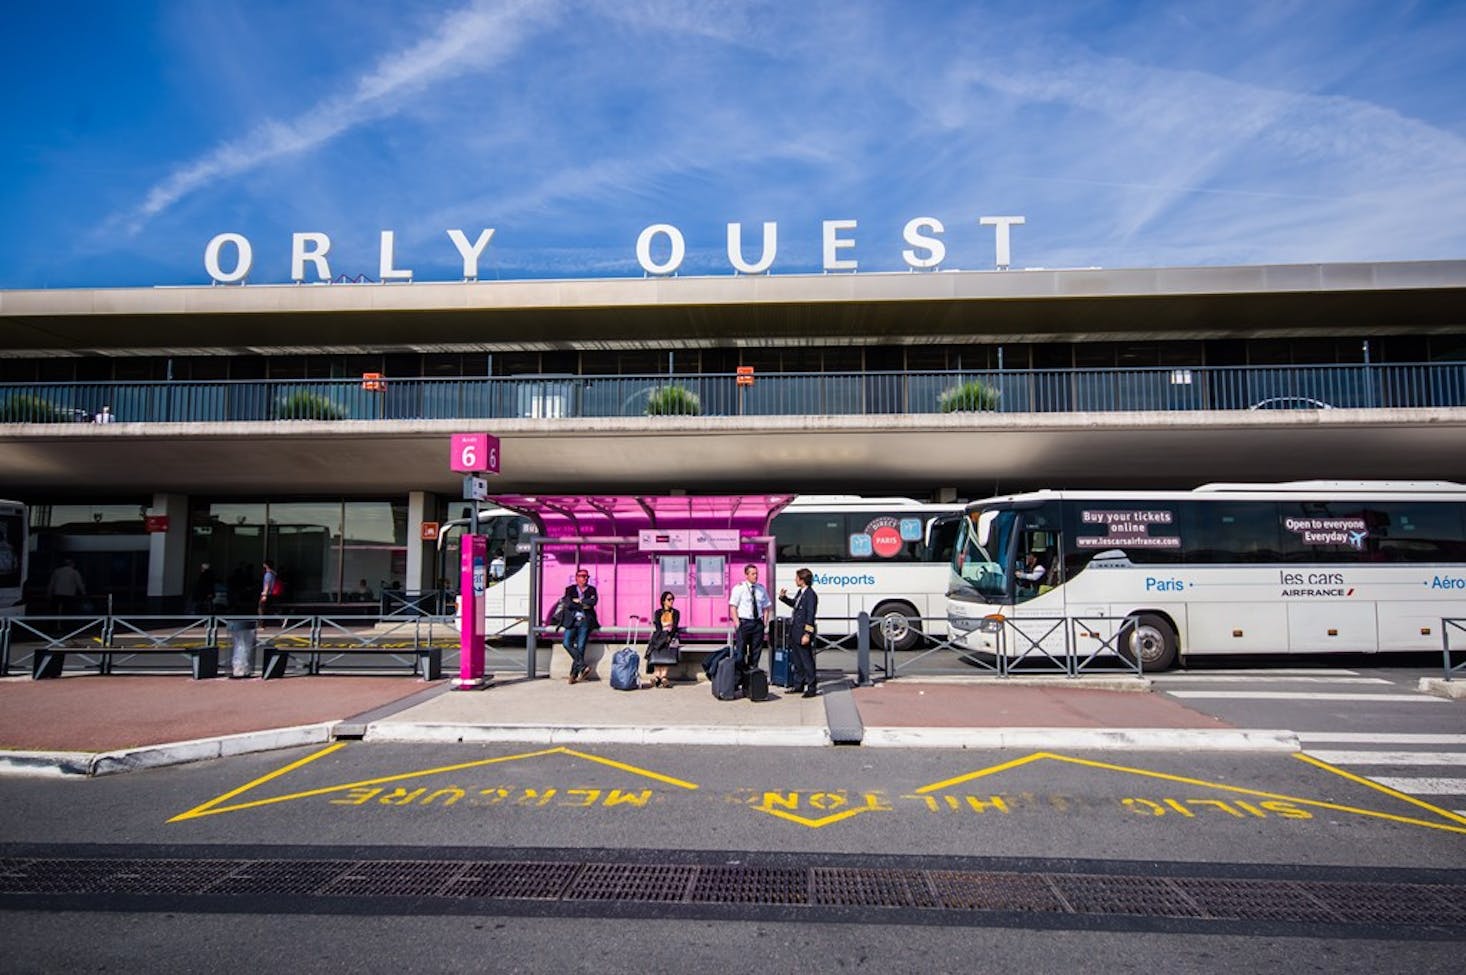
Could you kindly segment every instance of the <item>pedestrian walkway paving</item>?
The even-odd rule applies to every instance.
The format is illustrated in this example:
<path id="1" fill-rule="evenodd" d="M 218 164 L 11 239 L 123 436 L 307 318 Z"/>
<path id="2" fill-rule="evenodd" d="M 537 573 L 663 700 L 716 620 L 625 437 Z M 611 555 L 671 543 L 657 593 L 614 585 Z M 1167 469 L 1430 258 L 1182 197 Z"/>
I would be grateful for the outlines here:
<path id="1" fill-rule="evenodd" d="M 838 744 L 897 747 L 1164 749 L 1297 749 L 1297 738 L 1287 731 L 1239 728 L 1154 693 L 1137 678 L 932 679 L 906 678 L 860 689 L 834 674 L 824 682 L 821 697 L 805 698 L 774 688 L 768 701 L 716 701 L 705 681 L 680 683 L 672 689 L 613 690 L 605 680 L 579 683 L 517 677 L 496 681 L 486 690 L 452 691 L 448 683 L 369 675 L 295 677 L 277 681 L 192 680 L 175 675 L 68 676 L 56 681 L 0 680 L 0 771 L 58 774 L 98 774 L 348 738 L 377 742 L 472 742 L 696 744 L 819 746 Z"/>

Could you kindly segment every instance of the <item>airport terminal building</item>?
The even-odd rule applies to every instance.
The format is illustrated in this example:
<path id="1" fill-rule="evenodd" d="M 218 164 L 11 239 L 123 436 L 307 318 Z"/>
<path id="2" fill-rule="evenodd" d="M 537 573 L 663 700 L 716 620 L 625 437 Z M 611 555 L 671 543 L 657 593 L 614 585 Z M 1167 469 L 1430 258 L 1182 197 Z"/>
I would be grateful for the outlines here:
<path id="1" fill-rule="evenodd" d="M 293 284 L 0 292 L 0 495 L 30 505 L 34 551 L 29 579 L 41 592 L 53 562 L 71 556 L 118 610 L 179 610 L 203 561 L 228 572 L 307 547 L 329 553 L 297 586 L 308 603 L 349 602 L 355 585 L 433 587 L 441 570 L 423 528 L 462 515 L 462 476 L 449 468 L 449 436 L 472 431 L 499 436 L 503 459 L 490 491 L 508 494 L 840 493 L 952 500 L 1032 488 L 1185 488 L 1212 481 L 1387 478 L 1466 481 L 1466 261 L 1334 265 L 829 274 L 489 282 Z"/>

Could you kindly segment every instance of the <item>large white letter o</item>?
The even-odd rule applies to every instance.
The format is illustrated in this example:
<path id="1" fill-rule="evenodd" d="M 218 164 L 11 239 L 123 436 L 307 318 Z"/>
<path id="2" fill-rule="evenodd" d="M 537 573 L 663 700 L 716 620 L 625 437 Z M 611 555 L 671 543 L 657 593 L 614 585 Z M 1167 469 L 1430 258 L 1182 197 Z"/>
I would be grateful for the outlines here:
<path id="1" fill-rule="evenodd" d="M 220 284 L 238 283 L 246 279 L 252 268 L 252 248 L 248 239 L 241 234 L 233 233 L 221 233 L 212 238 L 207 244 L 204 255 L 204 263 L 207 272 L 213 281 Z M 237 259 L 235 269 L 227 274 L 220 268 L 219 257 L 222 246 L 229 243 L 235 244 L 237 251 Z"/>
<path id="2" fill-rule="evenodd" d="M 644 271 L 650 274 L 662 275 L 674 273 L 680 266 L 685 256 L 685 241 L 680 231 L 675 226 L 667 224 L 650 225 L 639 234 L 636 247 L 637 260 Z M 652 239 L 660 233 L 668 238 L 671 250 L 667 261 L 661 264 L 652 263 L 650 251 Z"/>

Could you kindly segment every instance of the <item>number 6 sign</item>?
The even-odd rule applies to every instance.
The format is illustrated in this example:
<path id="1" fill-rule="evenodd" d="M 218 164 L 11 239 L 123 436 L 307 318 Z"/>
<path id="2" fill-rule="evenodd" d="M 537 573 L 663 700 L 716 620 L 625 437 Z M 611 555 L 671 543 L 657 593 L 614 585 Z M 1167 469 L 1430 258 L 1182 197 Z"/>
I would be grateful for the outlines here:
<path id="1" fill-rule="evenodd" d="M 500 469 L 500 447 L 498 437 L 486 434 L 465 433 L 451 435 L 451 455 L 450 466 L 453 471 L 466 473 L 483 472 L 498 474 Z"/>

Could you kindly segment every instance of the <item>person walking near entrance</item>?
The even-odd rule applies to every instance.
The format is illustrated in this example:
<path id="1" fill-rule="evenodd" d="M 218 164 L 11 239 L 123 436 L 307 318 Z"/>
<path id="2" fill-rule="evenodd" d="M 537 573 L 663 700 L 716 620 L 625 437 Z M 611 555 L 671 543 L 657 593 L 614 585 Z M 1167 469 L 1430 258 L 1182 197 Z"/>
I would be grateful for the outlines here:
<path id="1" fill-rule="evenodd" d="M 283 585 L 271 561 L 267 560 L 262 562 L 263 568 L 262 586 L 259 598 L 259 615 L 264 616 L 268 609 L 274 606 L 279 596 L 283 594 Z"/>
<path id="2" fill-rule="evenodd" d="M 52 572 L 48 585 L 48 594 L 51 598 L 53 610 L 57 615 L 70 615 L 79 609 L 81 598 L 86 596 L 86 589 L 83 577 L 77 569 L 74 560 L 68 558 Z"/>
<path id="3" fill-rule="evenodd" d="M 589 570 L 577 569 L 574 583 L 566 587 L 564 595 L 564 631 L 563 644 L 570 654 L 572 661 L 569 683 L 573 684 L 585 680 L 593 680 L 596 675 L 593 666 L 585 663 L 585 648 L 590 632 L 599 627 L 595 609 L 598 599 L 597 588 L 589 583 Z"/>
<path id="4" fill-rule="evenodd" d="M 766 625 L 772 611 L 772 602 L 765 587 L 758 582 L 758 568 L 750 563 L 744 570 L 744 581 L 733 588 L 729 596 L 730 620 L 737 620 L 737 628 L 734 640 L 734 658 L 745 670 L 757 668 Z"/>
<path id="5" fill-rule="evenodd" d="M 813 573 L 807 568 L 801 568 L 796 571 L 796 595 L 791 599 L 784 588 L 780 590 L 779 599 L 793 609 L 785 633 L 785 639 L 794 671 L 794 679 L 805 698 L 816 696 L 818 680 L 814 656 L 814 640 L 818 610 L 818 595 L 812 588 Z"/>

